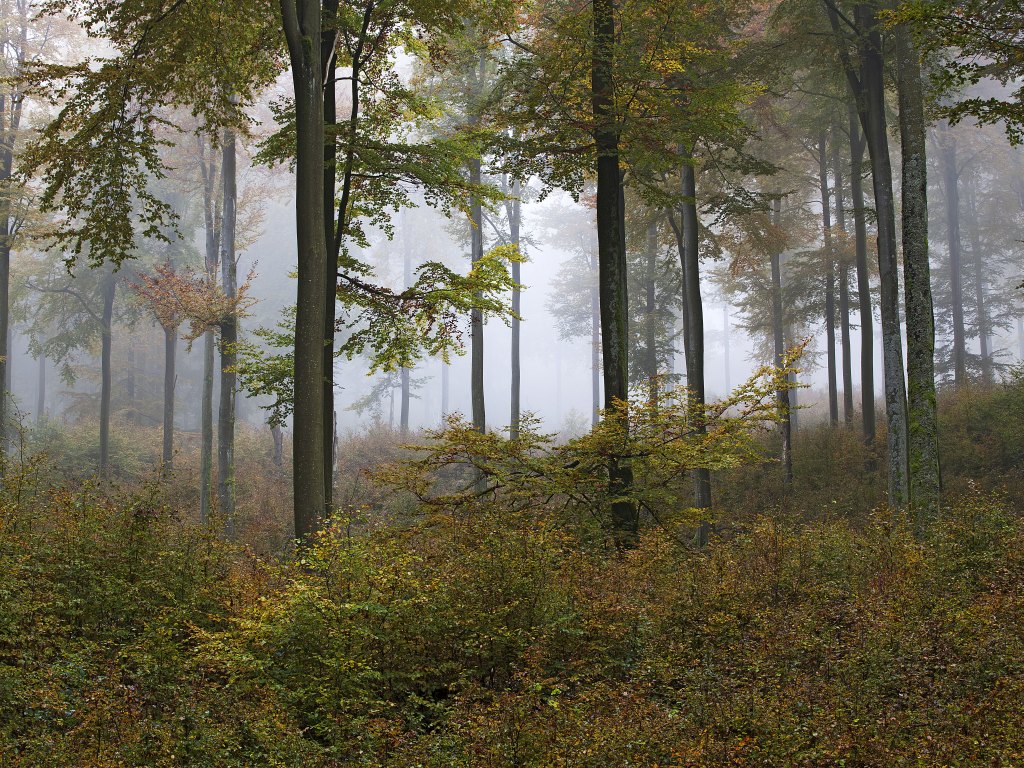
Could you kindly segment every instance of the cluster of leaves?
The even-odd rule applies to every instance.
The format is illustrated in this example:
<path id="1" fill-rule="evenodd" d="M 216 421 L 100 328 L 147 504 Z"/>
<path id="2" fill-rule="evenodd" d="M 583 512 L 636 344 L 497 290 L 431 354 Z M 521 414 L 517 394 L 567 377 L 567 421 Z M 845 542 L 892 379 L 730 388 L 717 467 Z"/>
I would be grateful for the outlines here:
<path id="1" fill-rule="evenodd" d="M 189 331 L 185 336 L 186 340 L 193 341 L 209 330 L 219 328 L 227 319 L 247 316 L 245 312 L 257 302 L 249 293 L 256 271 L 251 270 L 246 279 L 237 289 L 235 296 L 228 296 L 220 285 L 213 281 L 204 273 L 176 270 L 171 265 L 155 265 L 153 275 L 141 274 L 132 286 L 137 295 L 153 313 L 159 323 L 166 328 L 178 328 L 184 321 L 189 323 Z"/>
<path id="2" fill-rule="evenodd" d="M 507 264 L 522 259 L 516 246 L 505 245 L 492 248 L 463 275 L 438 262 L 428 262 L 417 267 L 414 285 L 400 291 L 372 283 L 352 273 L 341 273 L 337 297 L 345 310 L 338 322 L 339 330 L 349 331 L 336 353 L 350 359 L 359 354 L 368 354 L 371 373 L 412 366 L 425 355 L 439 356 L 446 360 L 452 352 L 461 353 L 464 342 L 459 320 L 468 316 L 472 310 L 480 310 L 508 321 L 514 316 L 503 299 L 514 286 Z M 269 395 L 272 399 L 269 407 L 271 424 L 283 424 L 292 408 L 294 311 L 292 307 L 275 329 L 258 328 L 254 333 L 263 343 L 243 342 L 237 345 L 238 361 L 237 369 L 243 386 L 253 395 Z"/>

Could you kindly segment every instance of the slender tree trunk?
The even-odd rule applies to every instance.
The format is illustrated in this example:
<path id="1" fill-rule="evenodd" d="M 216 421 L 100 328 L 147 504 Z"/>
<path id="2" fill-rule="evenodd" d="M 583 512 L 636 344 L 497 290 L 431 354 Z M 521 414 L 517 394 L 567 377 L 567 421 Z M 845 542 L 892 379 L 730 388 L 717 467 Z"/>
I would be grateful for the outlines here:
<path id="1" fill-rule="evenodd" d="M 512 296 L 512 310 L 514 315 L 511 321 L 511 408 L 510 435 L 513 440 L 519 436 L 521 415 L 521 322 L 519 318 L 521 311 L 521 264 L 516 260 L 511 266 L 513 283 Z M 512 186 L 512 199 L 509 208 L 510 243 L 518 249 L 521 245 L 521 231 L 522 209 L 521 205 L 522 185 L 517 180 Z"/>
<path id="2" fill-rule="evenodd" d="M 960 233 L 958 176 L 956 139 L 946 126 L 941 130 L 941 155 L 946 207 L 946 222 L 950 277 L 952 312 L 953 340 L 952 358 L 954 373 L 954 385 L 959 388 L 966 385 L 968 380 L 966 365 L 966 340 L 963 293 L 961 241 Z"/>
<path id="3" fill-rule="evenodd" d="M 679 225 L 671 218 L 681 258 L 683 302 L 683 335 L 690 417 L 694 424 L 694 432 L 699 435 L 706 435 L 705 410 L 706 400 L 704 354 L 704 328 L 699 263 L 699 225 L 696 200 L 696 179 L 692 153 L 683 149 L 684 162 L 681 168 L 681 193 L 683 200 Z M 696 469 L 694 473 L 695 486 L 694 507 L 700 510 L 710 510 L 712 503 L 710 469 Z M 697 535 L 697 542 L 700 547 L 707 543 L 711 529 L 710 522 L 701 522 Z"/>
<path id="4" fill-rule="evenodd" d="M 178 334 L 176 326 L 161 326 L 164 334 L 164 372 L 163 395 L 162 453 L 163 473 L 164 477 L 169 477 L 173 468 L 174 411 L 175 405 L 176 361 Z"/>
<path id="5" fill-rule="evenodd" d="M 484 349 L 483 314 L 481 309 L 471 309 L 471 396 L 472 416 L 474 427 L 481 432 L 486 432 L 485 394 L 484 389 Z M 471 204 L 472 229 L 471 246 L 471 262 L 474 266 L 483 256 L 483 218 L 481 201 L 475 196 Z M 479 159 L 475 159 L 470 162 L 470 184 L 478 185 L 482 182 L 481 163 Z"/>
<path id="6" fill-rule="evenodd" d="M 888 426 L 889 500 L 893 506 L 902 507 L 909 501 L 907 409 L 899 304 L 899 283 L 897 257 L 894 198 L 884 100 L 885 92 L 881 36 L 874 6 L 859 2 L 855 8 L 855 17 L 862 33 L 858 40 L 862 89 L 862 123 L 871 162 L 878 231 L 878 244 L 885 393 Z"/>
<path id="7" fill-rule="evenodd" d="M 776 253 L 771 256 L 772 304 L 772 319 L 774 358 L 775 366 L 781 368 L 785 362 L 786 350 L 786 341 L 784 333 L 781 263 L 781 253 Z M 790 389 L 780 388 L 776 392 L 781 442 L 781 461 L 783 468 L 783 480 L 787 486 L 791 485 L 793 480 L 792 447 L 792 433 Z M 777 199 L 773 201 L 773 223 L 777 228 L 781 226 L 781 200 Z"/>
<path id="8" fill-rule="evenodd" d="M 408 434 L 410 418 L 411 384 L 411 371 L 407 366 L 400 369 L 400 429 L 403 436 Z M 408 213 L 403 212 L 403 283 L 405 288 L 409 288 L 412 284 L 412 241 Z"/>
<path id="9" fill-rule="evenodd" d="M 235 371 L 236 355 L 234 347 L 238 337 L 237 315 L 233 311 L 221 320 L 220 346 L 221 376 L 218 416 L 218 507 L 223 518 L 225 534 L 229 539 L 235 536 L 235 461 L 236 375 Z M 235 247 L 235 231 L 237 198 L 236 161 L 236 137 L 232 128 L 224 131 L 222 168 L 223 200 L 221 275 L 224 293 L 231 300 L 237 295 L 237 269 Z"/>
<path id="10" fill-rule="evenodd" d="M 854 407 L 853 402 L 852 363 L 850 316 L 849 268 L 844 241 L 844 247 L 838 258 L 839 306 L 840 331 L 842 354 L 843 398 L 843 418 L 846 425 L 852 424 Z M 840 156 L 839 128 L 833 116 L 832 127 L 832 162 L 834 182 L 837 230 L 848 235 L 845 208 L 845 190 L 843 168 Z"/>
<path id="11" fill-rule="evenodd" d="M 601 398 L 601 341 L 600 318 L 600 302 L 599 291 L 596 284 L 591 290 L 591 378 L 592 400 L 592 426 L 596 426 L 600 420 Z"/>
<path id="12" fill-rule="evenodd" d="M 213 493 L 213 394 L 214 384 L 215 334 L 211 329 L 204 333 L 204 345 L 201 428 L 200 479 L 200 522 L 205 525 L 209 521 L 211 510 L 211 500 Z"/>
<path id="13" fill-rule="evenodd" d="M 725 392 L 727 397 L 731 392 L 731 374 L 730 365 L 731 361 L 730 338 L 731 332 L 729 312 L 729 305 L 725 302 L 722 306 L 723 314 L 723 346 L 724 368 Z"/>
<path id="14" fill-rule="evenodd" d="M 851 193 L 853 208 L 855 243 L 855 254 L 858 300 L 858 312 L 860 319 L 860 369 L 862 404 L 862 429 L 865 441 L 869 445 L 874 442 L 876 433 L 874 374 L 874 322 L 871 304 L 871 294 L 867 255 L 866 203 L 863 188 L 863 157 L 865 143 L 862 138 L 855 108 L 851 103 L 849 107 L 849 121 L 851 160 Z"/>
<path id="15" fill-rule="evenodd" d="M 284 462 L 283 457 L 283 432 L 280 426 L 276 424 L 270 427 L 273 445 L 272 460 L 274 466 L 279 468 L 283 467 Z"/>
<path id="16" fill-rule="evenodd" d="M 656 407 L 658 399 L 657 330 L 656 325 L 657 311 L 656 302 L 657 240 L 658 234 L 656 221 L 652 219 L 648 224 L 646 235 L 647 260 L 645 281 L 646 297 L 645 315 L 646 331 L 646 370 L 651 401 Z"/>
<path id="17" fill-rule="evenodd" d="M 112 334 L 113 308 L 116 292 L 116 276 L 112 265 L 108 265 L 104 276 L 101 336 L 101 382 L 99 423 L 99 475 L 103 478 L 109 477 L 109 442 L 111 407 L 112 363 L 111 357 L 112 347 Z"/>
<path id="18" fill-rule="evenodd" d="M 295 537 L 301 541 L 317 530 L 326 508 L 327 458 L 325 454 L 326 421 L 330 415 L 325 412 L 325 298 L 328 294 L 325 278 L 328 272 L 324 202 L 325 137 L 321 47 L 321 5 L 319 0 L 280 0 L 294 83 L 296 126 L 296 206 L 298 262 L 293 430 L 293 478 Z"/>
<path id="19" fill-rule="evenodd" d="M 441 409 L 442 423 L 446 423 L 449 413 L 450 377 L 450 365 L 446 362 L 442 361 L 441 378 Z"/>
<path id="20" fill-rule="evenodd" d="M 940 476 L 934 361 L 935 330 L 930 275 L 928 233 L 926 136 L 922 79 L 919 58 L 906 28 L 898 25 L 895 29 L 902 165 L 902 222 L 907 351 L 908 437 L 909 497 L 915 512 L 915 522 L 919 531 L 939 513 Z"/>
<path id="21" fill-rule="evenodd" d="M 597 161 L 596 211 L 599 261 L 599 279 L 605 406 L 609 418 L 614 418 L 619 406 L 628 400 L 628 327 L 627 271 L 624 244 L 622 197 L 622 180 L 619 155 L 619 127 L 615 111 L 614 65 L 616 1 L 612 0 L 593 0 L 592 104 Z M 612 503 L 612 522 L 619 546 L 630 546 L 635 540 L 639 529 L 638 509 L 629 500 Z M 621 498 L 630 492 L 633 480 L 632 467 L 627 459 L 612 459 L 609 463 L 609 494 L 614 498 Z"/>
<path id="22" fill-rule="evenodd" d="M 44 354 L 40 353 L 38 357 L 38 383 L 36 413 L 36 422 L 41 423 L 45 418 L 46 386 L 46 358 Z"/>
<path id="23" fill-rule="evenodd" d="M 826 328 L 829 416 L 831 426 L 837 426 L 839 419 L 837 377 L 837 365 L 835 329 L 835 289 L 836 285 L 835 272 L 835 263 L 832 245 L 830 194 L 828 184 L 827 133 L 822 131 L 819 138 L 818 154 L 819 164 L 819 186 L 822 210 L 823 246 L 826 279 L 825 292 L 825 324 Z"/>
<path id="24" fill-rule="evenodd" d="M 968 188 L 969 227 L 974 275 L 975 301 L 981 363 L 982 383 L 987 387 L 992 385 L 994 381 L 993 361 L 989 336 L 990 326 L 986 295 L 986 278 L 984 268 L 984 261 L 979 229 L 979 220 L 976 199 L 976 185 L 973 179 Z"/>
<path id="25" fill-rule="evenodd" d="M 320 38 L 320 64 L 323 75 L 323 117 L 326 128 L 324 133 L 323 208 L 324 241 L 327 249 L 323 263 L 323 296 L 324 314 L 323 321 L 321 434 L 323 469 L 324 516 L 330 515 L 333 508 L 334 475 L 336 466 L 334 342 L 335 336 L 338 258 L 336 249 L 330 247 L 339 241 L 344 221 L 335 222 L 335 210 L 337 182 L 337 142 L 335 136 L 337 121 L 337 68 L 335 50 L 338 33 L 338 17 L 339 0 L 323 0 L 323 25 Z M 358 72 L 353 72 L 351 81 L 354 108 L 351 117 L 353 121 L 358 119 Z"/>

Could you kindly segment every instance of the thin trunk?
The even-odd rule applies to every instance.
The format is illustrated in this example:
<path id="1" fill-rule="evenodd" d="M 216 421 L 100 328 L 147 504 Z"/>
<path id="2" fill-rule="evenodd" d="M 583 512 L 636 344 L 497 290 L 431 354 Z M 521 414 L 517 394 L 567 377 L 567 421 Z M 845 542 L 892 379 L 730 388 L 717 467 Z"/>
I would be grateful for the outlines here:
<path id="1" fill-rule="evenodd" d="M 405 436 L 409 430 L 411 391 L 411 371 L 407 366 L 400 369 L 400 431 Z M 407 211 L 403 213 L 403 283 L 405 288 L 409 288 L 412 284 L 412 247 L 411 228 Z"/>
<path id="2" fill-rule="evenodd" d="M 115 300 L 117 279 L 113 267 L 107 265 L 103 286 L 103 300 L 101 334 L 101 382 L 99 423 L 99 475 L 103 478 L 109 477 L 109 442 L 111 407 L 112 362 L 111 358 L 112 344 L 113 305 Z"/>
<path id="3" fill-rule="evenodd" d="M 272 461 L 275 467 L 282 468 L 284 463 L 283 456 L 283 432 L 280 426 L 275 424 L 270 428 L 273 444 Z"/>
<path id="4" fill-rule="evenodd" d="M 221 370 L 220 395 L 218 414 L 218 478 L 217 487 L 219 511 L 223 519 L 225 536 L 230 539 L 235 536 L 235 463 L 234 459 L 236 404 L 236 354 L 234 346 L 238 337 L 237 315 L 233 311 L 221 320 L 220 354 Z M 237 293 L 237 267 L 235 250 L 235 233 L 237 194 L 236 165 L 236 137 L 232 128 L 224 131 L 222 167 L 223 199 L 221 274 L 223 291 L 229 299 L 234 299 Z"/>
<path id="5" fill-rule="evenodd" d="M 725 391 L 727 397 L 731 392 L 731 375 L 730 364 L 731 360 L 730 341 L 731 330 L 730 325 L 729 308 L 728 304 L 722 304 L 723 318 L 723 344 Z"/>
<path id="6" fill-rule="evenodd" d="M 335 425 L 332 415 L 335 411 L 334 396 L 335 382 L 334 367 L 337 277 L 339 248 L 331 250 L 331 244 L 340 243 L 344 221 L 335 222 L 335 202 L 337 179 L 337 142 L 335 136 L 337 121 L 337 69 L 335 49 L 339 32 L 337 19 L 339 0 L 323 0 L 323 18 L 320 42 L 320 64 L 323 75 L 323 117 L 326 128 L 324 133 L 323 204 L 324 240 L 327 250 L 324 260 L 323 301 L 324 305 L 322 363 L 322 426 L 321 431 L 323 470 L 324 516 L 329 515 L 332 510 L 336 454 Z M 358 71 L 354 71 L 351 80 L 353 107 L 350 117 L 350 131 L 359 117 L 358 86 Z M 351 177 L 351 162 L 346 164 L 346 177 Z"/>
<path id="7" fill-rule="evenodd" d="M 615 112 L 615 90 L 613 74 L 615 66 L 615 0 L 593 0 L 592 107 L 594 122 L 593 132 L 597 153 L 597 183 L 596 206 L 599 264 L 599 284 L 605 408 L 609 418 L 615 418 L 619 408 L 628 398 L 628 323 L 627 275 L 624 245 L 622 198 L 622 179 L 619 155 L 619 127 Z M 612 503 L 612 523 L 619 546 L 629 546 L 635 541 L 639 528 L 638 510 L 631 501 L 622 500 Z M 632 468 L 627 460 L 615 458 L 609 462 L 609 496 L 621 499 L 630 492 L 633 480 Z"/>
<path id="8" fill-rule="evenodd" d="M 828 184 L 827 133 L 822 131 L 819 138 L 818 150 L 819 168 L 819 187 L 822 210 L 823 242 L 823 255 L 825 263 L 826 284 L 825 289 L 825 323 L 826 329 L 829 417 L 831 426 L 837 425 L 839 420 L 835 323 L 835 290 L 836 286 L 835 263 L 832 245 L 830 192 Z"/>
<path id="9" fill-rule="evenodd" d="M 164 371 L 163 394 L 162 452 L 163 476 L 169 477 L 173 468 L 174 406 L 175 406 L 176 358 L 178 334 L 176 326 L 161 326 L 164 334 Z"/>
<path id="10" fill-rule="evenodd" d="M 706 400 L 704 354 L 704 328 L 699 265 L 699 225 L 696 200 L 696 176 L 691 152 L 682 149 L 684 162 L 681 168 L 681 194 L 683 201 L 680 207 L 680 220 L 677 225 L 674 216 L 669 220 L 676 236 L 681 261 L 683 304 L 683 335 L 687 385 L 689 400 L 688 407 L 696 435 L 706 435 L 705 412 Z M 712 504 L 710 470 L 698 469 L 694 471 L 694 507 L 701 510 L 710 509 Z M 711 527 L 709 522 L 701 522 L 697 534 L 697 545 L 702 546 L 708 542 Z"/>
<path id="11" fill-rule="evenodd" d="M 37 391 L 36 422 L 39 423 L 45 419 L 46 378 L 46 359 L 44 354 L 40 353 L 38 357 L 38 386 Z"/>
<path id="12" fill-rule="evenodd" d="M 853 400 L 852 365 L 849 282 L 849 265 L 846 255 L 846 239 L 838 259 L 839 306 L 840 331 L 842 354 L 843 397 L 843 418 L 846 425 L 852 424 L 854 407 Z M 847 228 L 845 208 L 845 192 L 843 166 L 840 157 L 839 128 L 833 116 L 832 127 L 832 162 L 834 181 L 836 217 L 836 226 L 840 232 L 847 235 Z"/>
<path id="13" fill-rule="evenodd" d="M 295 537 L 301 541 L 316 532 L 326 508 L 327 463 L 325 440 L 327 415 L 325 411 L 325 297 L 330 293 L 325 281 L 328 271 L 324 202 L 325 138 L 321 49 L 321 5 L 319 0 L 280 0 L 294 83 L 296 126 L 296 205 L 298 272 L 296 305 L 293 454 L 293 482 Z"/>
<path id="14" fill-rule="evenodd" d="M 449 413 L 450 376 L 450 365 L 446 362 L 442 361 L 441 380 L 441 410 L 442 424 L 446 423 Z"/>
<path id="15" fill-rule="evenodd" d="M 972 258 L 974 271 L 975 293 L 975 301 L 981 365 L 982 382 L 986 387 L 992 385 L 994 380 L 993 363 L 989 335 L 990 324 L 988 313 L 986 295 L 986 280 L 979 229 L 979 223 L 976 199 L 976 185 L 972 182 L 968 189 L 969 222 Z"/>
<path id="16" fill-rule="evenodd" d="M 511 321 L 511 420 L 510 435 L 513 440 L 519 435 L 521 414 L 521 329 L 519 316 L 521 312 L 521 264 L 516 260 L 511 267 L 511 276 L 513 281 L 512 298 L 513 317 Z M 517 180 L 512 186 L 512 199 L 509 208 L 510 243 L 518 249 L 521 244 L 521 231 L 522 211 L 521 202 L 522 186 Z"/>
<path id="17" fill-rule="evenodd" d="M 874 377 L 874 328 L 867 254 L 866 204 L 863 188 L 863 155 L 865 147 L 858 121 L 855 107 L 851 104 L 849 108 L 849 120 L 851 163 L 851 193 L 853 208 L 855 239 L 855 254 L 858 300 L 858 312 L 860 320 L 860 369 L 862 404 L 862 429 L 865 442 L 869 445 L 875 441 L 876 428 Z"/>
<path id="18" fill-rule="evenodd" d="M 601 343 L 600 320 L 600 302 L 599 291 L 596 284 L 591 290 L 591 378 L 592 400 L 592 426 L 596 426 L 600 420 L 601 398 Z M 596 262 L 594 266 L 596 272 Z"/>
<path id="19" fill-rule="evenodd" d="M 854 9 L 855 22 L 858 29 L 857 50 L 860 66 L 859 75 L 852 65 L 843 43 L 840 52 L 851 91 L 856 100 L 871 162 L 878 231 L 878 250 L 885 401 L 888 424 L 888 496 L 891 506 L 904 507 L 909 501 L 907 407 L 899 307 L 899 290 L 893 181 L 885 113 L 885 84 L 881 35 L 874 5 L 859 2 Z M 828 6 L 829 16 L 834 30 L 840 30 L 840 20 L 834 6 Z"/>
<path id="20" fill-rule="evenodd" d="M 966 353 L 966 337 L 964 315 L 961 242 L 959 216 L 959 196 L 956 140 L 946 125 L 941 132 L 941 155 L 946 207 L 946 222 L 950 277 L 952 312 L 953 340 L 952 358 L 954 373 L 954 385 L 959 388 L 967 384 Z"/>
<path id="21" fill-rule="evenodd" d="M 908 30 L 902 25 L 895 28 L 902 167 L 902 224 L 907 345 L 908 447 L 909 497 L 915 513 L 915 524 L 919 531 L 939 513 L 940 476 L 934 361 L 935 331 L 930 275 L 928 233 L 926 137 L 923 86 L 919 59 Z"/>
<path id="22" fill-rule="evenodd" d="M 781 368 L 784 362 L 786 353 L 786 342 L 784 334 L 781 264 L 781 252 L 771 255 L 772 301 L 772 319 L 774 358 L 775 366 Z M 776 392 L 781 443 L 781 461 L 783 468 L 783 479 L 786 485 L 791 485 L 793 480 L 792 449 L 792 434 L 790 389 L 780 388 Z M 773 201 L 773 223 L 777 228 L 781 226 L 781 201 L 777 199 Z"/>
<path id="23" fill-rule="evenodd" d="M 656 221 L 652 220 L 648 225 L 646 235 L 647 258 L 645 282 L 646 294 L 645 318 L 646 328 L 646 371 L 651 402 L 656 406 L 658 399 L 658 378 L 656 339 L 657 334 L 656 321 L 657 314 L 656 301 L 657 240 L 658 233 Z"/>
<path id="24" fill-rule="evenodd" d="M 211 500 L 213 493 L 213 402 L 215 347 L 216 343 L 214 331 L 209 330 L 204 333 L 204 345 L 201 428 L 200 481 L 200 522 L 205 525 L 209 520 L 211 512 Z"/>
<path id="25" fill-rule="evenodd" d="M 472 415 L 474 427 L 481 432 L 486 432 L 486 417 L 484 383 L 484 335 L 482 310 L 475 308 L 471 310 L 471 393 Z M 482 201 L 475 194 L 471 201 L 472 230 L 471 235 L 471 262 L 474 266 L 483 256 L 484 247 L 483 236 L 483 212 Z M 473 82 L 473 97 L 478 98 L 482 92 L 486 60 L 482 54 L 478 60 Z M 482 182 L 482 165 L 479 157 L 470 161 L 469 172 L 470 184 L 479 186 Z"/>

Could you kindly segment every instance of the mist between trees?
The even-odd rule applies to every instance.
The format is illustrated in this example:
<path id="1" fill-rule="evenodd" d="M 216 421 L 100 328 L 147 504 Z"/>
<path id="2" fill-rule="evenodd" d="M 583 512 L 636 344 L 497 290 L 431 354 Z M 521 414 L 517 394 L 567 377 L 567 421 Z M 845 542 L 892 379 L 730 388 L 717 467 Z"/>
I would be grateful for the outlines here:
<path id="1" fill-rule="evenodd" d="M 1 0 L 3 75 L 0 98 L 0 480 L 20 506 L 25 487 L 104 494 L 145 487 L 182 522 L 220 542 L 323 570 L 341 539 L 414 530 L 434 515 L 510 516 L 523 530 L 556 522 L 577 547 L 619 564 L 660 534 L 691 554 L 734 545 L 770 506 L 788 519 L 821 522 L 838 509 L 861 536 L 875 513 L 906 532 L 906 549 L 927 544 L 968 489 L 1000 487 L 995 478 L 1020 452 L 1018 400 L 1024 351 L 1024 165 L 1021 96 L 1024 12 L 992 0 L 630 2 L 301 0 Z"/>

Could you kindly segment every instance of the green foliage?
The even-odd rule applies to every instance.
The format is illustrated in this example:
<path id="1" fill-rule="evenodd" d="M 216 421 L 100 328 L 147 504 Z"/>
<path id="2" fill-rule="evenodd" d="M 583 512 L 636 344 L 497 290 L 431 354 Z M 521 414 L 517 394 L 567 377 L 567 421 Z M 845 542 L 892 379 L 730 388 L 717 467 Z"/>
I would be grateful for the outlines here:
<path id="1" fill-rule="evenodd" d="M 504 298 L 514 286 L 507 264 L 522 258 L 515 246 L 503 245 L 491 249 L 463 275 L 438 262 L 428 262 L 417 267 L 414 285 L 400 291 L 370 283 L 352 274 L 342 274 L 337 296 L 345 311 L 338 325 L 349 332 L 336 353 L 349 359 L 365 353 L 370 360 L 370 373 L 413 366 L 426 355 L 447 358 L 452 352 L 461 353 L 464 341 L 458 321 L 476 308 L 507 321 L 513 316 Z M 291 349 L 294 337 L 294 309 L 290 309 L 276 330 L 258 329 L 254 333 L 271 349 L 281 349 L 285 352 L 272 352 L 252 342 L 243 342 L 236 346 L 239 361 L 237 368 L 242 386 L 253 395 L 269 395 L 274 399 L 269 407 L 271 424 L 282 424 L 292 409 L 294 359 Z"/>

